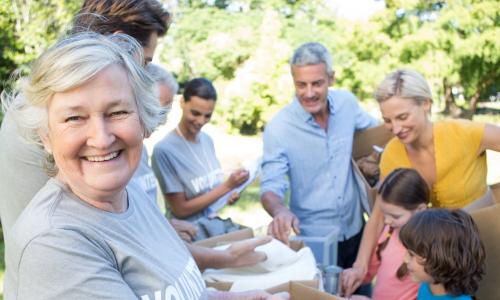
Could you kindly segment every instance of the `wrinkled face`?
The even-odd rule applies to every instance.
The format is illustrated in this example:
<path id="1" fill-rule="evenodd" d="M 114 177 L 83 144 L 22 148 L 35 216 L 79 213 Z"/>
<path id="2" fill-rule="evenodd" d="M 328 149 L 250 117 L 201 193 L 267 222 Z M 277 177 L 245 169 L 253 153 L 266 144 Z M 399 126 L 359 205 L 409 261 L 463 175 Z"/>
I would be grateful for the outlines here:
<path id="1" fill-rule="evenodd" d="M 325 111 L 327 108 L 327 101 L 328 89 L 333 83 L 334 77 L 327 74 L 326 67 L 322 62 L 321 64 L 301 66 L 292 66 L 292 75 L 294 83 L 296 95 L 300 103 L 305 111 L 313 115 L 313 116 Z"/>
<path id="2" fill-rule="evenodd" d="M 399 206 L 385 202 L 378 194 L 377 196 L 377 201 L 379 201 L 380 207 L 382 212 L 384 216 L 384 221 L 387 225 L 396 229 L 400 228 L 407 223 L 412 216 L 421 209 L 413 210 L 408 210 L 400 206 Z M 423 205 L 423 206 L 425 210 L 425 205 Z"/>
<path id="3" fill-rule="evenodd" d="M 170 88 L 164 83 L 159 83 L 159 97 L 160 105 L 163 107 L 170 109 L 172 105 L 174 95 L 172 95 Z"/>
<path id="4" fill-rule="evenodd" d="M 425 262 L 425 258 L 422 257 L 410 250 L 408 250 L 404 258 L 404 261 L 408 267 L 408 271 L 412 281 L 417 282 L 427 282 L 432 284 L 434 280 L 430 275 L 425 272 L 424 268 Z"/>
<path id="5" fill-rule="evenodd" d="M 120 65 L 111 65 L 101 71 L 93 78 L 83 85 L 65 92 L 55 94 L 48 104 L 48 133 L 42 136 L 46 150 L 53 153 L 56 164 L 59 170 L 57 177 L 68 185 L 75 194 L 85 201 L 92 202 L 100 198 L 110 197 L 123 190 L 136 169 L 141 156 L 143 135 L 144 131 L 138 116 L 136 102 L 127 75 Z"/>
<path id="6" fill-rule="evenodd" d="M 429 100 L 420 104 L 415 101 L 416 100 L 394 96 L 380 103 L 380 108 L 385 125 L 403 144 L 409 144 L 417 140 L 430 122 L 428 116 L 430 112 L 431 104 Z"/>
<path id="7" fill-rule="evenodd" d="M 183 113 L 181 120 L 181 122 L 188 131 L 190 135 L 195 136 L 199 133 L 202 127 L 209 122 L 213 113 L 215 106 L 215 101 L 210 99 L 204 99 L 196 96 L 192 96 L 189 101 L 182 101 L 181 106 Z"/>
<path id="8" fill-rule="evenodd" d="M 143 46 L 144 57 L 145 61 L 145 65 L 152 62 L 157 45 L 158 39 L 158 35 L 156 31 L 153 31 L 150 37 L 147 45 Z"/>

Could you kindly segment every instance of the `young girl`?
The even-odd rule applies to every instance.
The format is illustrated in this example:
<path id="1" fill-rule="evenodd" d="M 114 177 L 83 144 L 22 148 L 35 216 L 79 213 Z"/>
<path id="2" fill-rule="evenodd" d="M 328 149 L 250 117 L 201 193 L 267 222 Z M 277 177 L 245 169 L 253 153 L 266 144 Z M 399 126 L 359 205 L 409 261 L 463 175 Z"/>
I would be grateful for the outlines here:
<path id="1" fill-rule="evenodd" d="M 417 294 L 418 285 L 407 276 L 407 270 L 403 261 L 406 250 L 400 242 L 398 238 L 398 234 L 400 229 L 415 213 L 426 209 L 430 197 L 428 186 L 420 175 L 413 169 L 398 168 L 393 171 L 385 178 L 378 191 L 377 199 L 384 215 L 385 227 L 381 235 L 378 240 L 378 245 L 372 257 L 369 269 L 364 281 L 366 283 L 370 283 L 375 275 L 376 277 L 376 283 L 372 295 L 372 299 L 396 300 L 415 299 Z M 351 299 L 366 299 L 366 297 L 354 295 Z"/>
<path id="2" fill-rule="evenodd" d="M 423 283 L 419 287 L 417 300 L 437 299 L 444 300 L 470 300 L 478 289 L 478 284 L 485 271 L 485 250 L 479 236 L 478 230 L 471 216 L 460 210 L 430 209 L 414 216 L 400 231 L 400 239 L 402 243 L 408 250 L 405 260 L 409 273 L 414 281 Z"/>

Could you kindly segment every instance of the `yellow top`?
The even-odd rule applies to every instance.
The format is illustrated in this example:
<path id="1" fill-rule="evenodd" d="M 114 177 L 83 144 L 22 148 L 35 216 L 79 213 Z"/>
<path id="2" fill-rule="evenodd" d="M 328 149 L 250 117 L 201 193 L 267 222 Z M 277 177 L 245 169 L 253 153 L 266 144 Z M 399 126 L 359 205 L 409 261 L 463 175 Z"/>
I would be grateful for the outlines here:
<path id="1" fill-rule="evenodd" d="M 434 123 L 433 130 L 434 147 L 437 179 L 431 190 L 431 202 L 434 207 L 457 208 L 462 208 L 485 194 L 487 187 L 486 179 L 487 173 L 486 154 L 477 155 L 484 133 L 485 124 L 477 123 L 465 120 L 447 120 Z M 404 146 L 397 138 L 393 138 L 387 145 L 382 156 L 380 166 L 382 176 L 386 177 L 395 168 L 401 167 L 412 168 L 411 164 Z"/>

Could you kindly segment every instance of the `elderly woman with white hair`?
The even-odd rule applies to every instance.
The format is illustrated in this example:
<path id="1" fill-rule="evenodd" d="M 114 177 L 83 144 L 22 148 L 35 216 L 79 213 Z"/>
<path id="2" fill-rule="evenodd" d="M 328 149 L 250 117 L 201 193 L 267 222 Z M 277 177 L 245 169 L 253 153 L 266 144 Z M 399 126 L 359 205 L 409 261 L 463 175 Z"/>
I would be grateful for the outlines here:
<path id="1" fill-rule="evenodd" d="M 152 202 L 142 200 L 148 196 L 141 188 L 129 182 L 140 160 L 143 140 L 161 121 L 161 109 L 153 88 L 154 82 L 136 60 L 142 61 L 142 53 L 138 43 L 124 35 L 102 36 L 97 34 L 85 33 L 64 39 L 45 52 L 33 65 L 31 73 L 20 94 L 10 96 L 7 106 L 28 138 L 43 146 L 49 158 L 46 162 L 54 175 L 37 194 L 22 213 L 8 236 L 9 246 L 6 250 L 6 270 L 4 292 L 6 299 L 200 299 L 214 298 L 235 299 L 266 299 L 274 297 L 264 292 L 235 293 L 207 292 L 196 264 L 177 235 Z M 130 43 L 134 47 L 123 47 L 123 43 Z"/>

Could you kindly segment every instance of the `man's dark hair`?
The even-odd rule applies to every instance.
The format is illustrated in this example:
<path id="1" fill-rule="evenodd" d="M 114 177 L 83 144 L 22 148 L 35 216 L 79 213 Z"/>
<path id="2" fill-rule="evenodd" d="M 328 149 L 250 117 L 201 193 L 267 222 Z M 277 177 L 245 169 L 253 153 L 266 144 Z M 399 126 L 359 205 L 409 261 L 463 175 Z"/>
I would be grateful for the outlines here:
<path id="1" fill-rule="evenodd" d="M 191 97 L 196 96 L 203 99 L 217 101 L 217 94 L 215 89 L 212 83 L 208 79 L 200 77 L 201 78 L 196 78 L 189 81 L 185 86 L 183 96 L 185 102 L 190 101 Z"/>
<path id="2" fill-rule="evenodd" d="M 165 35 L 170 24 L 170 13 L 164 8 L 162 4 L 155 0 L 85 0 L 75 20 L 73 28 L 73 33 L 81 31 L 92 31 L 107 35 L 117 32 L 122 32 L 133 37 L 140 42 L 141 46 L 146 46 L 149 42 L 151 34 L 155 32 L 160 36 Z"/>

